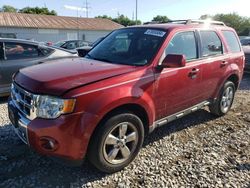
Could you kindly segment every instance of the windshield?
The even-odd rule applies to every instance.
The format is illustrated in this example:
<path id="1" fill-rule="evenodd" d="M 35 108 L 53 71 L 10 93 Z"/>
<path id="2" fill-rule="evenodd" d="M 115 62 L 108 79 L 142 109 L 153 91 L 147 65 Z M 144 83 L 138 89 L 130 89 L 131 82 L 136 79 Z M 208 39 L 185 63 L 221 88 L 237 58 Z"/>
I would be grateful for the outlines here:
<path id="1" fill-rule="evenodd" d="M 88 58 L 103 61 L 117 64 L 136 65 L 144 65 L 150 63 L 153 58 L 163 42 L 166 36 L 166 31 L 163 30 L 143 28 L 131 28 L 127 29 L 116 30 L 108 36 L 87 54 L 86 58 Z"/>

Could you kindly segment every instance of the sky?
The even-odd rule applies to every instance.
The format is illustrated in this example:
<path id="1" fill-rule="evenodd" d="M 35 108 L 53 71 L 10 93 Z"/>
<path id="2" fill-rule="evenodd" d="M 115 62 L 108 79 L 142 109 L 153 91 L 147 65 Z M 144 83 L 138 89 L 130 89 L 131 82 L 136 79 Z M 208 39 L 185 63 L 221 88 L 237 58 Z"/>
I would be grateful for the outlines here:
<path id="1" fill-rule="evenodd" d="M 208 14 L 213 15 L 217 13 L 230 13 L 235 12 L 242 16 L 246 16 L 250 17 L 249 0 L 138 0 L 138 19 L 144 22 L 151 21 L 154 16 L 159 15 L 165 15 L 172 19 L 198 19 L 201 15 Z M 135 18 L 135 10 L 136 0 L 88 0 L 89 12 L 89 17 L 94 17 L 100 15 L 107 15 L 113 17 L 117 17 L 118 14 L 123 14 L 127 16 L 131 19 Z M 86 6 L 86 0 L 18 0 L 0 0 L 0 8 L 4 5 L 10 5 L 20 9 L 26 6 L 35 7 L 33 6 L 45 7 L 45 6 L 51 10 L 55 10 L 60 16 L 77 16 L 77 10 L 66 9 L 65 6 L 84 7 Z M 82 17 L 86 17 L 86 11 L 82 10 L 78 11 L 78 15 Z"/>

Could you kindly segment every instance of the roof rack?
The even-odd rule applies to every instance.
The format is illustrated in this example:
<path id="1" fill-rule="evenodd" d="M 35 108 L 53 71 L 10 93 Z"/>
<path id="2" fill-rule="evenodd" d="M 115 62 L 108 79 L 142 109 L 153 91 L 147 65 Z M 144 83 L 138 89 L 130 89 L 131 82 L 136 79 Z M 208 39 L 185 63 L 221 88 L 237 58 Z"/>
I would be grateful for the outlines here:
<path id="1" fill-rule="evenodd" d="M 188 19 L 186 20 L 170 20 L 167 22 L 148 22 L 144 23 L 145 25 L 150 24 L 156 24 L 167 23 L 182 24 L 187 24 L 185 25 L 194 24 L 206 24 L 217 25 L 226 26 L 224 22 L 208 20 L 196 20 Z"/>

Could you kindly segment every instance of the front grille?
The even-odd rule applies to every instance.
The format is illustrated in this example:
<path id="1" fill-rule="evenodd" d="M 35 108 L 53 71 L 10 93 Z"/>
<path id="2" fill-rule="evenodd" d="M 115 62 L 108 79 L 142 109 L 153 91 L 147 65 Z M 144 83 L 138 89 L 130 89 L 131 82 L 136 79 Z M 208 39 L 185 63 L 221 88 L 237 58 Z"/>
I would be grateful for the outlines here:
<path id="1" fill-rule="evenodd" d="M 250 65 L 250 54 L 245 54 L 245 60 L 246 64 Z"/>
<path id="2" fill-rule="evenodd" d="M 13 101 L 15 105 L 18 109 L 24 116 L 30 120 L 34 119 L 34 104 L 33 106 L 35 99 L 35 95 L 26 91 L 17 85 L 13 83 L 11 89 L 11 96 Z"/>

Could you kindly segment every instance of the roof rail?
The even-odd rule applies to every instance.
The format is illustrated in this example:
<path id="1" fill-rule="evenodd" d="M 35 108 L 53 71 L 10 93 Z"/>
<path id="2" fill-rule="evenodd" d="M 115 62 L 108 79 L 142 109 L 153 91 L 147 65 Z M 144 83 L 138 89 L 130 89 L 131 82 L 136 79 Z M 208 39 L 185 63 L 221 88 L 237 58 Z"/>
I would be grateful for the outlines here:
<path id="1" fill-rule="evenodd" d="M 166 23 L 170 23 L 183 24 L 208 24 L 206 23 L 213 25 L 219 25 L 226 26 L 224 22 L 216 21 L 210 20 L 212 21 L 208 20 L 195 20 L 190 19 L 186 20 L 171 20 Z"/>

